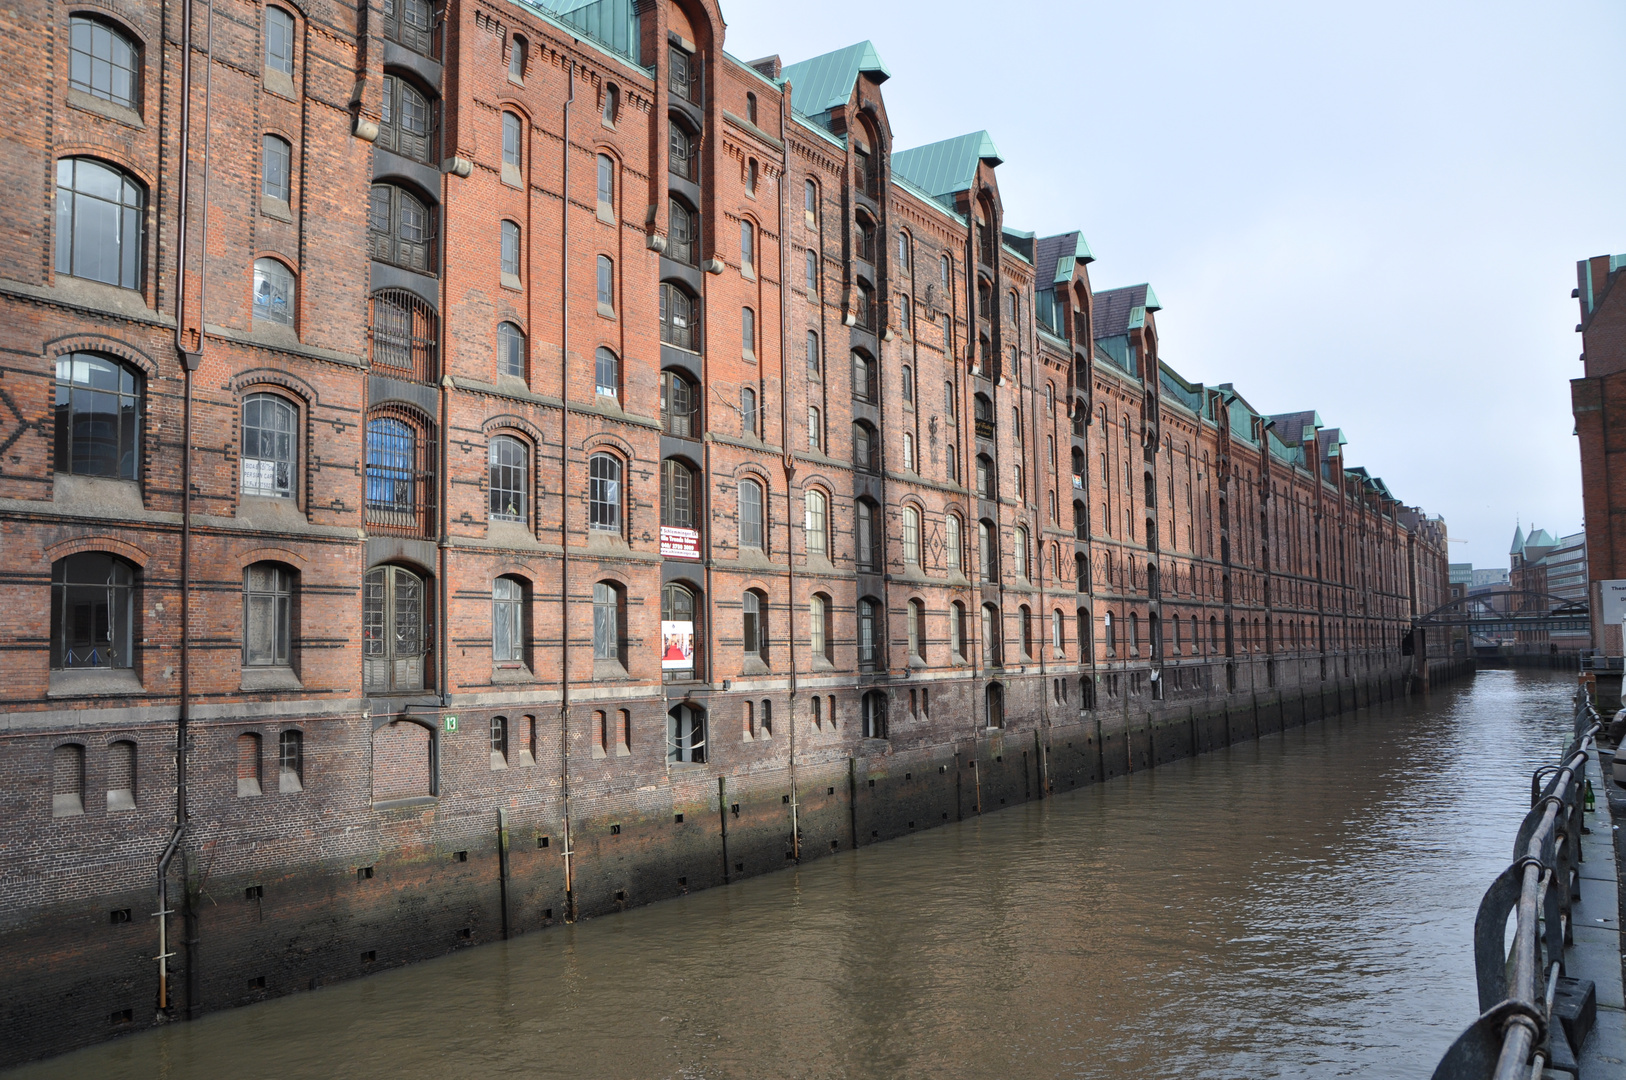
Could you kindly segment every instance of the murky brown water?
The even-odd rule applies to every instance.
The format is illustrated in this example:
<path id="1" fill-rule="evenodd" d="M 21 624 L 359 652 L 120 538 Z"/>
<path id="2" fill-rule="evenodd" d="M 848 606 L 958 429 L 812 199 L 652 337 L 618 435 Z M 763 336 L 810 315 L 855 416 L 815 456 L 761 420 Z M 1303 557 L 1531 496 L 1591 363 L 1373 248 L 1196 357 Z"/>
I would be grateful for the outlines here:
<path id="1" fill-rule="evenodd" d="M 1236 1077 L 1424 1076 L 1476 1011 L 1469 938 L 1480 893 L 1504 864 L 1527 799 L 1528 770 L 1559 752 L 1569 725 L 1573 675 L 1490 671 L 1419 704 L 1364 712 L 762 878 L 103 1045 L 13 1073 L 7 1080 L 59 1078 L 483 1078 Z"/>

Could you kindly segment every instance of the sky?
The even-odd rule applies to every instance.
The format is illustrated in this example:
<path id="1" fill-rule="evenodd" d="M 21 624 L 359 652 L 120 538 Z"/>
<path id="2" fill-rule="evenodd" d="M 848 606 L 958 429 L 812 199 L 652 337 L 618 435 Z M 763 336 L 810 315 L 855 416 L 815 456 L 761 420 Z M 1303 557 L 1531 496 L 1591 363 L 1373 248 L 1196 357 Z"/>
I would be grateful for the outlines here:
<path id="1" fill-rule="evenodd" d="M 746 61 L 777 52 L 787 64 L 869 38 L 894 76 L 883 87 L 897 150 L 987 128 L 1004 159 L 997 172 L 1008 227 L 1048 234 L 1081 228 L 1097 259 L 1089 268 L 1095 290 L 1150 281 L 1165 308 L 1157 314 L 1162 358 L 1190 380 L 1230 383 L 1264 414 L 1310 409 L 1345 433 L 1347 461 L 1383 478 L 1400 500 L 1446 518 L 1452 561 L 1504 568 L 1516 519 L 1563 536 L 1584 523 L 1568 381 L 1581 375 L 1575 262 L 1593 255 L 1626 253 L 1626 148 L 1619 99 L 1626 48 L 1626 4 L 1594 2 L 1501 3 L 1031 2 L 904 4 L 873 0 L 722 0 L 727 52 Z"/>

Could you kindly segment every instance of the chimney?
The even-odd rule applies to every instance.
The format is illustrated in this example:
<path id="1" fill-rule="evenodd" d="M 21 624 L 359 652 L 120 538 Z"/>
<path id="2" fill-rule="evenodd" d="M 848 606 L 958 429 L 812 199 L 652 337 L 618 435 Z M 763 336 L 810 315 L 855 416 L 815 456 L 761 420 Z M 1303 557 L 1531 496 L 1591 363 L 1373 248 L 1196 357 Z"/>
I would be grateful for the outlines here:
<path id="1" fill-rule="evenodd" d="M 777 81 L 781 75 L 781 62 L 778 54 L 773 54 L 766 57 L 748 62 L 748 66 L 770 79 Z"/>

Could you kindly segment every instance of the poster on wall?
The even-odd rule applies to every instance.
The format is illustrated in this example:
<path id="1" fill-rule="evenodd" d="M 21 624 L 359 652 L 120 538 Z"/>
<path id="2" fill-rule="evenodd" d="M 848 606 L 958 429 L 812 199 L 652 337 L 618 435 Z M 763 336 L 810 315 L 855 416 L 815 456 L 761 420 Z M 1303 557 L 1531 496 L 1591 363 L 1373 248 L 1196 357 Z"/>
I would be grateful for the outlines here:
<path id="1" fill-rule="evenodd" d="M 663 525 L 660 529 L 661 554 L 663 558 L 700 559 L 698 530 Z"/>
<path id="2" fill-rule="evenodd" d="M 662 670 L 687 670 L 694 668 L 694 623 L 690 621 L 663 621 L 661 623 L 662 661 Z"/>

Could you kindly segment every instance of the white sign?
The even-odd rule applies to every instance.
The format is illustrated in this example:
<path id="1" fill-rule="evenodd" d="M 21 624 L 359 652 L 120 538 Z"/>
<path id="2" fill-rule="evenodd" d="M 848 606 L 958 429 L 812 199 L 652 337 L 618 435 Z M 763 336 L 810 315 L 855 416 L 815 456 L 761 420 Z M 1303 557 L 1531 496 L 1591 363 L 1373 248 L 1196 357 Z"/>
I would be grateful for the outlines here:
<path id="1" fill-rule="evenodd" d="M 663 558 L 674 558 L 699 560 L 701 556 L 699 550 L 699 534 L 697 530 L 662 525 L 660 529 L 661 554 Z"/>
<path id="2" fill-rule="evenodd" d="M 690 621 L 668 621 L 662 620 L 661 625 L 662 670 L 690 670 L 694 668 L 694 623 Z"/>
<path id="3" fill-rule="evenodd" d="M 1598 581 L 1601 594 L 1602 618 L 1605 625 L 1619 625 L 1626 616 L 1626 579 L 1615 579 Z"/>

